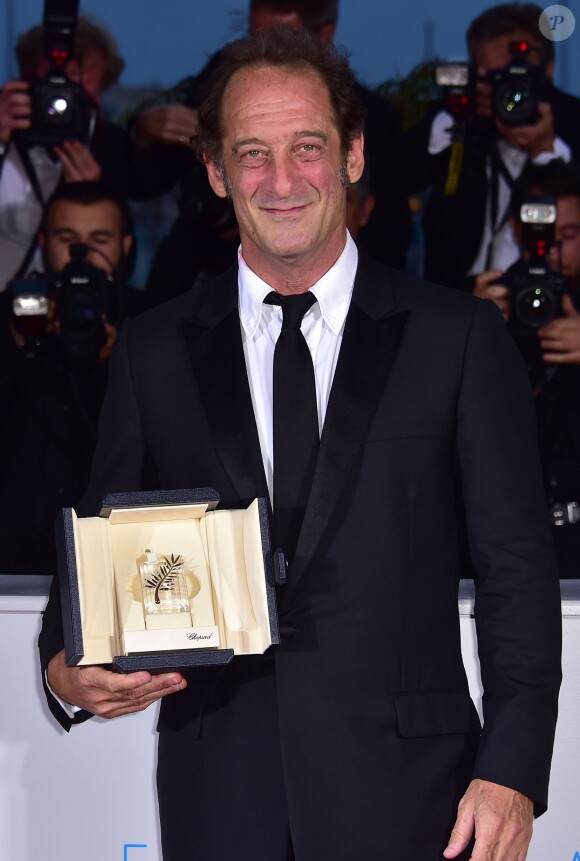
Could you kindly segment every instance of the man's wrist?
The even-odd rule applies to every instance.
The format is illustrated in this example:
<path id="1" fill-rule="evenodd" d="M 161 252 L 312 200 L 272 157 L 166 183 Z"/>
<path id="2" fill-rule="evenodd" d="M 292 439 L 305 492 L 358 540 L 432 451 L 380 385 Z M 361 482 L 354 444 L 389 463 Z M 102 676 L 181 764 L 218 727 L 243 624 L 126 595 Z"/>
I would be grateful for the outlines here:
<path id="1" fill-rule="evenodd" d="M 61 699 L 52 688 L 48 679 L 48 670 L 45 670 L 45 681 L 47 689 L 49 692 L 58 703 L 69 718 L 74 719 L 75 715 L 82 709 Z"/>

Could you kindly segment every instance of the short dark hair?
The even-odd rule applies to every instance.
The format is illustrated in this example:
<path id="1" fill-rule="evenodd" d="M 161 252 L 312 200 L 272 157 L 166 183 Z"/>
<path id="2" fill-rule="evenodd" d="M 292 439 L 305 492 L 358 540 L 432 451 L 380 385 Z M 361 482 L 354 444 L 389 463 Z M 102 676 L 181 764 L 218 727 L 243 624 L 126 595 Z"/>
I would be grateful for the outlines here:
<path id="1" fill-rule="evenodd" d="M 51 210 L 57 202 L 62 201 L 87 206 L 104 202 L 111 202 L 119 209 L 121 216 L 121 228 L 123 236 L 134 235 L 133 221 L 129 205 L 126 199 L 108 186 L 100 182 L 78 182 L 74 183 L 61 183 L 46 203 L 39 232 L 45 234 Z"/>
<path id="2" fill-rule="evenodd" d="M 550 196 L 555 198 L 568 197 L 577 197 L 580 201 L 580 171 L 577 166 L 567 163 L 560 159 L 555 159 L 546 164 L 540 166 L 529 162 L 513 187 L 511 203 L 511 213 L 513 218 L 519 222 L 521 207 L 526 201 L 539 196 Z"/>
<path id="3" fill-rule="evenodd" d="M 472 57 L 475 47 L 483 42 L 502 36 L 510 35 L 518 31 L 522 31 L 533 37 L 541 51 L 543 64 L 554 60 L 554 42 L 543 35 L 538 22 L 544 9 L 532 3 L 510 3 L 498 5 L 486 10 L 471 22 L 467 31 L 467 48 Z"/>
<path id="4" fill-rule="evenodd" d="M 94 50 L 99 52 L 106 58 L 106 69 L 103 78 L 103 91 L 117 83 L 125 66 L 125 62 L 119 53 L 117 44 L 113 36 L 104 26 L 97 23 L 92 17 L 80 15 L 75 32 L 74 51 L 74 57 L 78 59 L 82 67 L 82 59 L 87 52 Z M 37 69 L 44 56 L 44 29 L 42 25 L 36 25 L 19 36 L 16 46 L 16 54 L 19 70 L 22 77 L 26 79 L 34 79 Z"/>
<path id="5" fill-rule="evenodd" d="M 365 112 L 356 95 L 354 88 L 354 78 L 345 55 L 329 43 L 324 46 L 307 28 L 279 25 L 250 35 L 229 44 L 223 50 L 218 64 L 210 80 L 198 114 L 198 154 L 201 159 L 221 165 L 223 161 L 222 147 L 224 132 L 222 111 L 225 92 L 231 79 L 239 70 L 250 67 L 275 67 L 297 71 L 311 71 L 318 75 L 328 90 L 332 111 L 341 142 L 343 157 L 347 155 L 353 142 L 363 130 Z"/>
<path id="6" fill-rule="evenodd" d="M 336 25 L 338 17 L 338 0 L 250 0 L 250 12 L 264 9 L 286 14 L 296 13 L 300 18 L 301 24 L 311 30 L 317 32 L 326 25 L 331 24 Z"/>

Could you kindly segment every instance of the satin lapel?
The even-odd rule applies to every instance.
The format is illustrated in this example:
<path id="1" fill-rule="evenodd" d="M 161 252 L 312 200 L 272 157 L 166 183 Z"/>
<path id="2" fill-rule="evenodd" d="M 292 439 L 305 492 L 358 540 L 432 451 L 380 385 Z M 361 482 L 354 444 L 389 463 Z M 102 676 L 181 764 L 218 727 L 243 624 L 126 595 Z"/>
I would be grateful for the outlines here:
<path id="1" fill-rule="evenodd" d="M 406 311 L 396 312 L 393 290 L 389 282 L 391 271 L 378 266 L 361 255 L 360 261 L 325 420 L 317 464 L 310 497 L 284 597 L 285 602 L 296 587 L 327 527 L 364 442 L 394 361 L 407 315 Z"/>
<path id="2" fill-rule="evenodd" d="M 240 500 L 250 500 L 257 496 L 269 498 L 244 357 L 238 308 L 237 267 L 220 279 L 212 282 L 198 306 L 193 320 L 184 321 L 185 335 L 200 395 L 218 454 Z"/>

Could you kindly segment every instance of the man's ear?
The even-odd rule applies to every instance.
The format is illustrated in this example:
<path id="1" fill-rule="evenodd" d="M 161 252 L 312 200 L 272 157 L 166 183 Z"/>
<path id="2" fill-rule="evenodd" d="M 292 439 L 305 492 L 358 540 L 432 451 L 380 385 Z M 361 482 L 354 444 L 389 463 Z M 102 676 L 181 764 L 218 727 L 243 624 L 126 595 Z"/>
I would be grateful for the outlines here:
<path id="1" fill-rule="evenodd" d="M 350 184 L 357 182 L 361 178 L 365 164 L 364 157 L 364 135 L 361 133 L 352 143 L 347 158 L 347 172 Z"/>
<path id="2" fill-rule="evenodd" d="M 555 64 L 553 58 L 552 60 L 548 61 L 546 65 L 545 70 L 547 77 L 551 80 L 553 80 Z"/>
<path id="3" fill-rule="evenodd" d="M 322 45 L 325 45 L 332 42 L 334 38 L 336 31 L 336 25 L 333 23 L 327 23 L 320 28 L 317 32 L 320 41 Z"/>
<path id="4" fill-rule="evenodd" d="M 123 255 L 126 257 L 132 247 L 134 242 L 134 237 L 130 234 L 123 236 L 122 243 Z"/>
<path id="5" fill-rule="evenodd" d="M 204 162 L 208 173 L 208 177 L 211 187 L 218 197 L 222 198 L 226 198 L 228 194 L 221 167 L 214 160 L 205 159 Z"/>

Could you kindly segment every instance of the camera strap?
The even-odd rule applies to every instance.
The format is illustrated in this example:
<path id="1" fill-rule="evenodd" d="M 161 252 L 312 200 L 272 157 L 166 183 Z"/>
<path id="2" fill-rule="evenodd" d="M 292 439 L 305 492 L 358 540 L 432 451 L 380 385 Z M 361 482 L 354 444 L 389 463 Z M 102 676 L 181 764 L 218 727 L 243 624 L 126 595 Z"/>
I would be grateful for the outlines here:
<path id="1" fill-rule="evenodd" d="M 465 147 L 465 135 L 466 129 L 464 120 L 455 119 L 451 134 L 452 143 L 444 189 L 444 197 L 454 197 L 457 191 L 462 170 Z"/>
<path id="2" fill-rule="evenodd" d="M 43 211 L 45 207 L 45 199 L 32 161 L 27 146 L 23 144 L 16 138 L 14 144 L 22 164 L 35 196 Z M 18 269 L 12 278 L 20 278 L 25 276 L 38 248 L 37 230 L 36 229 L 24 257 Z"/>
<path id="3" fill-rule="evenodd" d="M 32 161 L 29 152 L 28 147 L 19 141 L 15 141 L 15 147 L 36 198 L 43 209 L 46 202 Z"/>

